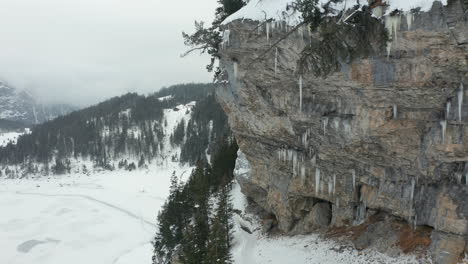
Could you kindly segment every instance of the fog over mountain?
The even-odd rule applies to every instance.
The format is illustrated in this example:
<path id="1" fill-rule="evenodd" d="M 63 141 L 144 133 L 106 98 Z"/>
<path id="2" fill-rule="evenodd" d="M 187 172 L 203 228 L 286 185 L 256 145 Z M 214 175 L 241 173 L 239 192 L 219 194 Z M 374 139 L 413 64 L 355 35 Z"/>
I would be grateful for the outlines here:
<path id="1" fill-rule="evenodd" d="M 120 0 L 42 0 L 18 0 L 12 1 L 0 0 L 1 5 L 0 14 L 0 34 L 2 38 L 0 45 L 0 80 L 6 81 L 19 89 L 27 90 L 42 102 L 58 102 L 79 105 L 88 105 L 113 96 L 128 92 L 148 93 L 172 84 L 193 81 L 210 81 L 212 76 L 203 69 L 209 58 L 194 55 L 186 58 L 179 58 L 185 49 L 181 35 L 182 30 L 190 32 L 193 28 L 193 14 L 206 21 L 212 21 L 212 11 L 216 5 L 216 1 L 158 0 L 140 0 L 136 1 Z"/>

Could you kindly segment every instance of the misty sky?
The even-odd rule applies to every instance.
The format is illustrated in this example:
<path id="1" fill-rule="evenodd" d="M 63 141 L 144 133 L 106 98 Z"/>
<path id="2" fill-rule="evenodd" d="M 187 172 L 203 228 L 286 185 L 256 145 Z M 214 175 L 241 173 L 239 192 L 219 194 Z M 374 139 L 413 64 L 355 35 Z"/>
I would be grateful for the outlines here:
<path id="1" fill-rule="evenodd" d="M 211 22 L 217 0 L 13 0 L 0 0 L 0 79 L 6 80 L 15 87 L 29 91 L 42 101 L 55 102 L 64 102 L 79 105 L 94 103 L 115 95 L 131 91 L 146 93 L 158 90 L 161 86 L 193 81 L 211 81 L 211 74 L 206 72 L 205 67 L 209 59 L 195 54 L 185 58 L 179 56 L 186 50 L 181 35 L 182 30 L 192 32 L 194 19 Z"/>

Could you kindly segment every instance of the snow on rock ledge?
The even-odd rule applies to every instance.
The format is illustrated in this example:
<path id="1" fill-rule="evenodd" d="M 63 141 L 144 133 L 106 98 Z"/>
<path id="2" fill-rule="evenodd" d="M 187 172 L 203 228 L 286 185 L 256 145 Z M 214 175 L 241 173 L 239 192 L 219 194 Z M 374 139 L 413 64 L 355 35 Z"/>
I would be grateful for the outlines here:
<path id="1" fill-rule="evenodd" d="M 302 14 L 290 8 L 288 10 L 288 5 L 295 2 L 294 0 L 251 0 L 241 9 L 227 18 L 221 23 L 225 25 L 236 20 L 243 20 L 264 21 L 269 20 L 286 22 L 290 26 L 294 26 L 302 22 Z M 384 3 L 388 5 L 386 15 L 396 9 L 404 12 L 408 12 L 419 7 L 421 11 L 426 12 L 430 10 L 434 2 L 438 1 L 445 5 L 447 4 L 447 0 L 416 0 L 412 1 L 404 0 L 385 0 Z M 330 4 L 333 9 L 339 12 L 359 4 L 357 0 L 346 0 L 335 4 Z M 328 0 L 319 0 L 318 6 L 319 5 L 323 12 L 322 6 L 328 2 Z"/>

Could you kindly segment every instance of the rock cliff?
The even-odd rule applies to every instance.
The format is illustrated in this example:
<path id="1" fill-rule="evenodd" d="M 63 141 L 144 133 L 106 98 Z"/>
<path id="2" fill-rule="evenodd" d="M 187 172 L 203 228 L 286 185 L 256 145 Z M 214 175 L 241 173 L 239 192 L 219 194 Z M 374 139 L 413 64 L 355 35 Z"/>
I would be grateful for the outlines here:
<path id="1" fill-rule="evenodd" d="M 318 37 L 305 26 L 298 27 L 291 33 L 292 28 L 283 23 L 265 21 L 235 20 L 224 26 L 229 32 L 229 41 L 223 45 L 221 63 L 226 72 L 224 85 L 218 89 L 217 96 L 229 118 L 230 124 L 251 171 L 238 178 L 244 193 L 265 210 L 275 216 L 280 230 L 294 234 L 307 233 L 323 225 L 346 226 L 359 224 L 378 211 L 403 219 L 413 226 L 427 226 L 434 229 L 432 240 L 434 256 L 439 263 L 454 263 L 463 251 L 468 228 L 468 2 L 459 0 L 454 0 L 445 5 L 435 1 L 429 12 L 414 12 L 382 17 L 374 22 L 383 24 L 388 31 L 389 43 L 375 55 L 358 57 L 351 60 L 340 59 L 338 69 L 325 77 L 320 77 L 311 72 L 300 72 L 297 64 L 306 45 Z M 371 41 L 378 37 L 369 32 Z"/>

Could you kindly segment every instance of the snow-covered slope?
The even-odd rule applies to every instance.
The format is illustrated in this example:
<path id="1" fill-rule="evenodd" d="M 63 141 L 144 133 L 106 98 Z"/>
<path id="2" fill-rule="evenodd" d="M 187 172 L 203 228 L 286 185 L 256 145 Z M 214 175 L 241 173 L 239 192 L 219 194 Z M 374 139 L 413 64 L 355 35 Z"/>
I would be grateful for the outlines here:
<path id="1" fill-rule="evenodd" d="M 18 137 L 26 133 L 30 133 L 30 130 L 28 129 L 24 130 L 26 131 L 20 132 L 15 131 L 13 132 L 0 132 L 0 147 L 3 147 L 9 144 L 9 143 L 16 144 Z"/>

